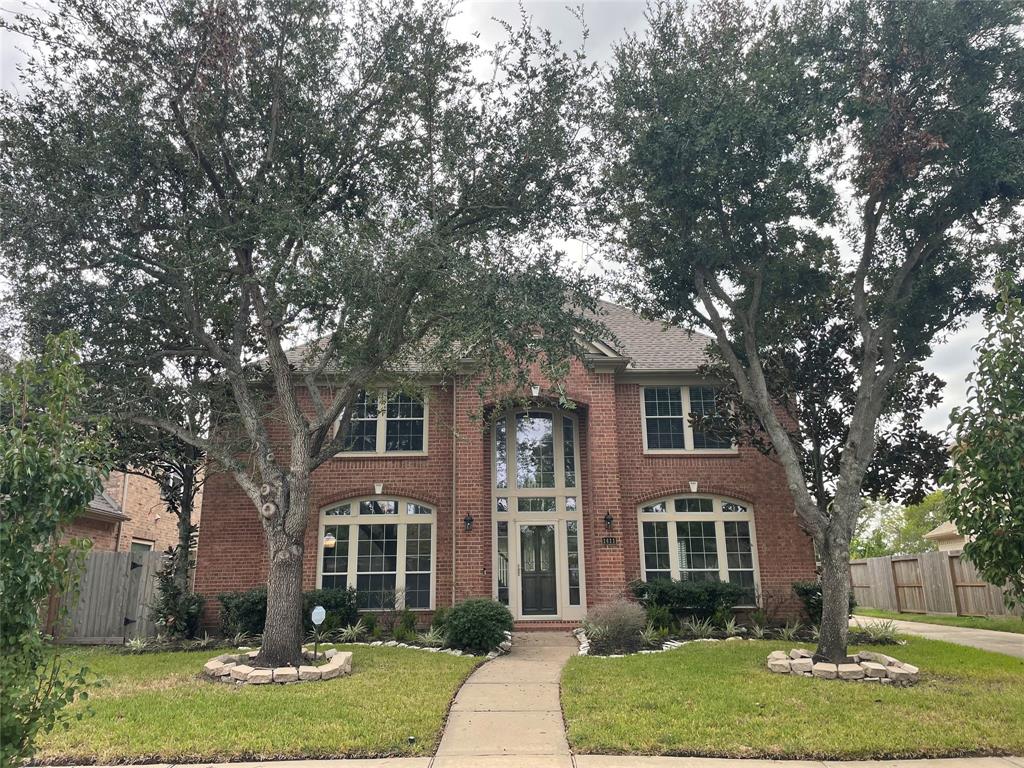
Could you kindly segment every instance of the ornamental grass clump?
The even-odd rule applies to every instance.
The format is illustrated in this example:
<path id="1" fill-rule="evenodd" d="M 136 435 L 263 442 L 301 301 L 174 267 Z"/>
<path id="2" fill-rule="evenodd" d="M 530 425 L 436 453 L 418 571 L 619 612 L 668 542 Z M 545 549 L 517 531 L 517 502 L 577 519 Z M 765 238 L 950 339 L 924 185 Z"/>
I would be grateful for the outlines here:
<path id="1" fill-rule="evenodd" d="M 599 655 L 630 653 L 637 651 L 643 642 L 642 634 L 647 625 L 647 619 L 644 609 L 636 603 L 624 600 L 617 601 L 596 606 L 591 609 L 582 625 L 591 644 L 591 653 Z"/>

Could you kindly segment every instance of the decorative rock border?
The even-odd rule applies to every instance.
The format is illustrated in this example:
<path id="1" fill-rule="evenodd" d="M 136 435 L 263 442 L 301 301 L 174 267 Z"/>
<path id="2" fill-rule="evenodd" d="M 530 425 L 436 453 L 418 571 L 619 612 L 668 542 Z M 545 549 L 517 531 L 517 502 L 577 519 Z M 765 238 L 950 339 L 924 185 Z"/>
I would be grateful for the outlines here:
<path id="1" fill-rule="evenodd" d="M 393 647 L 435 653 L 441 653 L 454 656 L 476 658 L 476 655 L 459 649 L 416 645 L 393 640 L 383 641 L 378 640 L 369 642 L 361 641 L 344 643 L 348 645 L 356 645 L 370 647 Z M 512 647 L 512 632 L 504 631 L 505 639 L 497 648 L 486 654 L 485 659 L 491 660 L 499 656 L 510 652 Z"/>
<path id="2" fill-rule="evenodd" d="M 855 655 L 850 663 L 837 664 L 813 661 L 813 654 L 807 650 L 794 648 L 788 653 L 780 650 L 771 652 L 767 659 L 768 669 L 774 673 L 799 675 L 809 677 L 890 684 L 907 686 L 917 682 L 919 678 L 919 669 L 915 666 L 898 660 L 885 654 L 868 651 L 863 651 Z"/>
<path id="3" fill-rule="evenodd" d="M 291 683 L 327 680 L 352 673 L 352 653 L 331 648 L 317 654 L 307 647 L 303 647 L 303 658 L 311 664 L 296 667 L 258 668 L 247 664 L 258 656 L 259 651 L 240 646 L 238 653 L 218 655 L 204 664 L 203 674 L 213 680 L 227 683 L 246 684 Z M 379 641 L 346 643 L 346 644 L 370 647 L 392 647 L 436 653 L 442 653 L 454 656 L 476 658 L 474 654 L 457 649 L 411 645 L 393 640 Z M 505 631 L 505 639 L 497 648 L 486 655 L 486 661 L 509 652 L 512 646 L 512 633 Z M 315 665 L 311 662 L 326 659 L 326 664 Z"/>
<path id="4" fill-rule="evenodd" d="M 254 660 L 258 654 L 259 650 L 245 651 L 235 654 L 222 654 L 205 663 L 202 673 L 212 680 L 226 683 L 255 685 L 275 683 L 282 684 L 328 680 L 350 674 L 352 669 L 352 653 L 330 649 L 322 654 L 303 648 L 303 658 L 311 664 L 270 668 L 251 667 L 247 662 Z M 325 664 L 315 665 L 311 662 L 327 659 Z"/>
<path id="5" fill-rule="evenodd" d="M 593 655 L 594 658 L 622 658 L 633 655 L 652 654 L 666 652 L 690 643 L 708 643 L 736 641 L 747 639 L 740 636 L 734 635 L 723 640 L 718 638 L 702 638 L 690 640 L 681 640 L 668 639 L 663 642 L 661 648 L 644 649 L 628 654 Z M 577 628 L 572 631 L 579 644 L 578 656 L 590 656 L 590 642 L 583 628 Z"/>

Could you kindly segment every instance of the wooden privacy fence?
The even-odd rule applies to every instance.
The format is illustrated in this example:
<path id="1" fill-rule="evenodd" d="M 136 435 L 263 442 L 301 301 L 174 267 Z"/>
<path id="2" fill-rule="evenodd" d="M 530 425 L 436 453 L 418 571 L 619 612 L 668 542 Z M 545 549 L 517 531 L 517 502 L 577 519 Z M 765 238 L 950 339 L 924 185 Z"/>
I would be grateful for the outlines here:
<path id="1" fill-rule="evenodd" d="M 155 626 L 150 617 L 150 605 L 155 598 L 156 576 L 164 556 L 157 552 L 136 553 L 130 552 L 92 551 L 87 553 L 77 592 L 63 597 L 67 612 L 50 630 L 60 642 L 79 644 L 119 644 L 134 638 L 148 638 L 155 635 Z"/>
<path id="2" fill-rule="evenodd" d="M 972 564 L 957 551 L 936 551 L 913 555 L 877 557 L 850 561 L 851 580 L 857 605 L 890 611 L 971 616 L 1022 615 L 1020 607 L 1011 612 L 1005 606 L 1000 588 L 983 581 Z"/>

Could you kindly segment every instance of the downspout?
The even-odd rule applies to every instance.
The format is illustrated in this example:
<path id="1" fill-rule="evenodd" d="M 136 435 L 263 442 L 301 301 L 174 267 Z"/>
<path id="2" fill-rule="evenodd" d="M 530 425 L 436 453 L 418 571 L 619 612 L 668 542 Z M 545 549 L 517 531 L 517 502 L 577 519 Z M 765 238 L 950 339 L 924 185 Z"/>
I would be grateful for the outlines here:
<path id="1" fill-rule="evenodd" d="M 122 513 L 125 513 L 128 488 L 129 473 L 127 471 L 123 473 L 122 488 L 120 503 Z M 122 533 L 123 519 L 118 522 L 114 551 L 120 551 L 120 541 Z"/>
<path id="2" fill-rule="evenodd" d="M 457 495 L 457 440 L 456 417 L 458 374 L 455 373 L 452 380 L 452 468 L 451 508 L 452 545 L 451 550 L 451 605 L 455 606 L 456 590 L 456 561 L 457 527 L 456 501 Z"/>

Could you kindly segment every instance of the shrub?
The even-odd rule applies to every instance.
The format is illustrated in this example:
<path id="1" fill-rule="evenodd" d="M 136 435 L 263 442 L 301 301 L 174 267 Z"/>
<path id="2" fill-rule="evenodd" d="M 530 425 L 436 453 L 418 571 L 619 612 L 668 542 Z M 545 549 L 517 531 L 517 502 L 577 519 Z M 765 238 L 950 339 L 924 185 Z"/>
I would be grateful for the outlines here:
<path id="1" fill-rule="evenodd" d="M 323 628 L 329 631 L 356 623 L 359 617 L 356 604 L 357 596 L 354 589 L 319 589 L 303 593 L 303 621 L 304 629 L 308 631 L 312 629 L 311 613 L 314 607 L 318 605 L 323 606 L 326 612 Z"/>
<path id="2" fill-rule="evenodd" d="M 241 633 L 253 635 L 262 635 L 265 626 L 267 594 L 265 586 L 251 590 L 218 594 L 218 599 L 221 603 L 221 628 L 226 637 Z M 359 619 L 356 607 L 356 594 L 354 590 L 336 589 L 320 589 L 303 593 L 303 631 L 308 634 L 313 630 L 311 615 L 313 607 L 321 604 L 328 615 L 320 629 L 325 632 L 355 623 Z"/>
<path id="3" fill-rule="evenodd" d="M 178 558 L 189 556 L 189 550 L 178 544 L 165 551 L 163 562 L 156 576 L 157 586 L 155 599 L 150 608 L 151 617 L 158 628 L 158 633 L 172 639 L 192 638 L 197 636 L 204 599 L 188 589 L 187 585 L 183 587 L 176 581 L 175 574 Z"/>
<path id="4" fill-rule="evenodd" d="M 661 606 L 667 609 L 675 620 L 689 616 L 705 619 L 711 618 L 722 606 L 727 610 L 740 603 L 748 596 L 747 590 L 727 582 L 704 582 L 659 580 L 651 582 L 634 582 L 631 586 L 632 593 L 646 606 Z"/>
<path id="5" fill-rule="evenodd" d="M 513 628 L 513 618 L 507 607 L 495 601 L 487 599 L 470 599 L 456 605 L 449 612 L 445 627 L 449 644 L 453 647 L 475 652 L 488 652 L 505 640 L 505 633 Z"/>
<path id="6" fill-rule="evenodd" d="M 361 642 L 367 631 L 366 625 L 361 618 L 354 624 L 350 624 L 336 630 L 333 634 L 334 639 L 340 643 L 350 643 Z"/>
<path id="7" fill-rule="evenodd" d="M 641 634 L 646 628 L 647 619 L 643 608 L 636 603 L 624 599 L 593 607 L 583 622 L 583 626 L 590 641 L 593 654 L 629 653 L 638 650 L 642 642 Z"/>
<path id="8" fill-rule="evenodd" d="M 684 623 L 683 627 L 683 631 L 693 637 L 699 639 L 703 639 L 712 638 L 715 633 L 715 628 L 714 624 L 710 618 L 700 619 L 695 618 Z"/>
<path id="9" fill-rule="evenodd" d="M 646 614 L 648 623 L 656 629 L 661 630 L 669 630 L 673 624 L 671 611 L 666 606 L 660 605 L 646 605 Z"/>
<path id="10" fill-rule="evenodd" d="M 446 606 L 438 606 L 434 612 L 431 623 L 431 627 L 440 630 L 444 630 L 451 608 Z"/>
<path id="11" fill-rule="evenodd" d="M 242 633 L 250 635 L 262 635 L 266 619 L 266 608 L 267 594 L 265 586 L 246 591 L 222 593 L 217 596 L 221 604 L 221 629 L 226 636 L 231 636 Z"/>
<path id="12" fill-rule="evenodd" d="M 812 624 L 820 624 L 823 610 L 821 583 L 816 581 L 801 581 L 793 583 L 792 588 L 794 593 L 799 597 L 803 604 L 806 617 Z M 854 595 L 850 591 L 848 612 L 852 615 L 855 605 Z"/>

